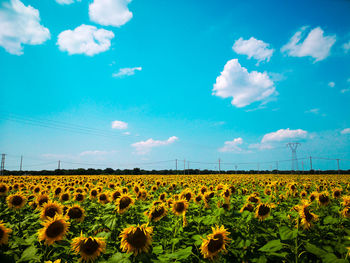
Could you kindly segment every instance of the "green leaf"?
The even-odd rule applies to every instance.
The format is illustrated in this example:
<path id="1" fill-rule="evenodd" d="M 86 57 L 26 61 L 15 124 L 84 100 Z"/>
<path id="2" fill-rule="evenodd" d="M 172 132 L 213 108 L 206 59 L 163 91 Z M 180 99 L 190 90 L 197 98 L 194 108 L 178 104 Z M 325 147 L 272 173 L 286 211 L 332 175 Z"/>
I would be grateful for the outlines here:
<path id="1" fill-rule="evenodd" d="M 281 238 L 281 240 L 288 240 L 295 239 L 297 236 L 298 230 L 296 229 L 291 230 L 290 228 L 286 226 L 283 226 L 279 228 L 279 234 Z"/>
<path id="2" fill-rule="evenodd" d="M 36 255 L 37 251 L 37 248 L 33 245 L 24 250 L 22 254 L 20 259 L 16 262 L 23 262 L 33 260 L 40 261 L 38 255 Z"/>
<path id="3" fill-rule="evenodd" d="M 339 221 L 337 219 L 332 217 L 333 216 L 326 216 L 323 221 L 324 224 L 335 224 Z"/>
<path id="4" fill-rule="evenodd" d="M 131 263 L 131 262 L 128 258 L 130 257 L 131 253 L 127 254 L 125 253 L 121 253 L 119 252 L 115 254 L 110 258 L 109 258 L 107 262 L 110 263 Z"/>
<path id="5" fill-rule="evenodd" d="M 275 240 L 270 241 L 262 247 L 258 250 L 260 251 L 265 252 L 276 252 L 282 249 L 283 247 L 283 243 L 281 243 L 279 239 Z"/>
<path id="6" fill-rule="evenodd" d="M 192 251 L 192 247 L 190 246 L 184 249 L 181 249 L 174 253 L 172 253 L 172 257 L 173 259 L 182 260 L 187 258 L 191 255 Z"/>
<path id="7" fill-rule="evenodd" d="M 158 246 L 153 247 L 152 253 L 153 251 L 153 253 L 158 255 L 159 254 L 163 253 L 163 247 L 160 245 Z"/>
<path id="8" fill-rule="evenodd" d="M 314 245 L 309 243 L 306 243 L 305 245 L 305 249 L 306 251 L 315 255 L 319 257 L 320 257 L 324 256 L 327 252 L 322 249 L 321 249 Z"/>
<path id="9" fill-rule="evenodd" d="M 193 235 L 192 238 L 193 239 L 195 240 L 194 244 L 197 246 L 201 245 L 202 244 L 202 240 L 200 235 Z"/>

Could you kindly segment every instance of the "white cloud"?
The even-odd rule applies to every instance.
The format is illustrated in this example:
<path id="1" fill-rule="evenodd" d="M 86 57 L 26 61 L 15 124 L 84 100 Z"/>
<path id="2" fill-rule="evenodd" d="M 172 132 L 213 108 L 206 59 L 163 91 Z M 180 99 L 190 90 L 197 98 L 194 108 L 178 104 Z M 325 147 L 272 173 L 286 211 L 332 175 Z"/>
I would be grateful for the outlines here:
<path id="1" fill-rule="evenodd" d="M 162 146 L 168 145 L 173 143 L 178 140 L 178 137 L 174 136 L 170 137 L 166 140 L 162 141 L 158 140 L 154 140 L 151 138 L 145 141 L 142 141 L 134 143 L 131 146 L 135 148 L 136 149 L 136 153 L 141 155 L 146 154 L 150 152 L 152 148 Z"/>
<path id="2" fill-rule="evenodd" d="M 342 46 L 346 54 L 347 53 L 348 53 L 350 49 L 350 41 L 348 42 L 343 44 Z"/>
<path id="3" fill-rule="evenodd" d="M 345 128 L 345 129 L 341 131 L 341 134 L 350 134 L 350 128 Z"/>
<path id="4" fill-rule="evenodd" d="M 307 113 L 319 114 L 320 110 L 319 108 L 313 108 L 315 109 L 311 109 L 307 111 L 304 112 Z"/>
<path id="5" fill-rule="evenodd" d="M 317 27 L 310 31 L 306 38 L 305 38 L 303 42 L 300 42 L 302 38 L 305 34 L 306 27 L 303 27 L 301 30 L 295 33 L 288 43 L 281 48 L 281 52 L 286 52 L 289 56 L 300 57 L 310 56 L 314 58 L 316 62 L 324 59 L 329 56 L 331 48 L 336 41 L 336 35 L 328 36 L 323 36 L 324 31 L 319 27 Z"/>
<path id="6" fill-rule="evenodd" d="M 128 132 L 125 132 L 122 134 L 126 135 L 130 135 L 132 133 Z"/>
<path id="7" fill-rule="evenodd" d="M 75 54 L 85 54 L 91 56 L 108 50 L 111 45 L 111 41 L 114 37 L 114 32 L 103 29 L 98 29 L 94 26 L 84 25 L 84 24 L 72 30 L 66 30 L 60 33 L 58 37 L 57 44 L 61 51 L 67 51 L 70 55 Z"/>
<path id="8" fill-rule="evenodd" d="M 128 123 L 121 121 L 116 120 L 112 122 L 112 129 L 117 129 L 121 130 L 129 128 L 128 127 Z"/>
<path id="9" fill-rule="evenodd" d="M 328 86 L 333 88 L 334 86 L 335 88 L 335 82 L 330 82 L 329 81 Z"/>
<path id="10" fill-rule="evenodd" d="M 62 5 L 68 5 L 73 3 L 77 1 L 81 2 L 80 1 L 82 0 L 56 0 L 56 2 Z"/>
<path id="11" fill-rule="evenodd" d="M 273 96 L 278 94 L 275 89 L 274 83 L 270 78 L 266 72 L 262 73 L 256 71 L 248 72 L 246 68 L 243 67 L 239 64 L 238 59 L 233 59 L 228 61 L 224 67 L 224 69 L 221 73 L 217 78 L 213 90 L 213 95 L 224 98 L 233 97 L 231 104 L 237 107 L 243 107 L 257 101 L 265 102 Z"/>
<path id="12" fill-rule="evenodd" d="M 291 130 L 288 128 L 286 129 L 281 129 L 275 132 L 272 132 L 264 135 L 262 139 L 261 143 L 272 142 L 278 142 L 290 139 L 295 139 L 306 138 L 308 132 L 301 129 Z"/>
<path id="13" fill-rule="evenodd" d="M 240 137 L 235 139 L 231 141 L 225 141 L 223 147 L 218 149 L 219 152 L 241 152 L 244 150 L 238 145 L 241 145 L 243 143 L 243 139 Z"/>
<path id="14" fill-rule="evenodd" d="M 133 16 L 132 12 L 130 12 L 127 6 L 132 0 L 94 0 L 89 6 L 89 12 L 90 20 L 99 24 L 106 26 L 114 26 L 119 27 L 123 25 L 129 21 Z"/>
<path id="15" fill-rule="evenodd" d="M 241 54 L 247 55 L 249 59 L 253 57 L 255 59 L 259 61 L 257 62 L 265 61 L 263 60 L 269 61 L 274 51 L 274 49 L 269 49 L 269 44 L 266 43 L 260 40 L 258 40 L 253 37 L 252 36 L 249 40 L 245 40 L 241 37 L 236 41 L 235 42 L 232 48 L 236 53 Z"/>
<path id="16" fill-rule="evenodd" d="M 131 68 L 124 68 L 120 69 L 118 73 L 113 73 L 112 76 L 118 78 L 126 76 L 130 76 L 135 74 L 136 71 L 141 71 L 142 69 L 142 67 L 135 67 Z"/>
<path id="17" fill-rule="evenodd" d="M 0 46 L 4 47 L 6 51 L 12 54 L 17 55 L 23 55 L 23 44 L 34 45 L 38 45 L 43 43 L 50 38 L 50 34 L 49 30 L 40 24 L 40 18 L 39 11 L 31 6 L 30 5 L 26 6 L 19 0 L 11 0 L 10 2 L 6 2 L 2 3 L 2 7 L 0 10 Z"/>
<path id="18" fill-rule="evenodd" d="M 350 91 L 350 89 L 348 88 L 346 88 L 339 91 L 344 94 L 345 93 Z"/>

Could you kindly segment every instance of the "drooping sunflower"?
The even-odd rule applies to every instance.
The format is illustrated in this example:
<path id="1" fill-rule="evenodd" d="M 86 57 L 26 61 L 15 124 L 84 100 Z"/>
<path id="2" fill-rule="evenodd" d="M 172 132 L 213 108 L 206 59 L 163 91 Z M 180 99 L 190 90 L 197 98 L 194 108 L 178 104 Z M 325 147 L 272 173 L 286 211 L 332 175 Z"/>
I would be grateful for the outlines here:
<path id="1" fill-rule="evenodd" d="M 318 193 L 316 192 L 312 192 L 309 197 L 309 201 L 311 202 L 315 201 L 318 195 Z"/>
<path id="2" fill-rule="evenodd" d="M 6 227 L 4 223 L 1 220 L 0 222 L 0 245 L 5 244 L 7 244 L 8 243 L 9 233 L 13 232 L 12 231 L 11 229 Z"/>
<path id="3" fill-rule="evenodd" d="M 59 241 L 64 239 L 65 235 L 67 234 L 70 223 L 66 221 L 64 217 L 60 215 L 55 215 L 55 217 L 54 218 L 50 218 L 44 222 L 42 223 L 43 227 L 43 228 L 38 231 L 39 242 L 44 240 L 46 245 L 52 245 L 55 241 Z"/>
<path id="4" fill-rule="evenodd" d="M 72 207 L 68 208 L 67 213 L 68 218 L 74 220 L 78 222 L 82 222 L 84 220 L 85 216 L 85 209 L 78 205 L 73 205 Z"/>
<path id="5" fill-rule="evenodd" d="M 323 192 L 319 194 L 318 197 L 318 204 L 321 206 L 325 206 L 329 204 L 330 203 L 330 199 L 328 194 L 327 192 Z"/>
<path id="6" fill-rule="evenodd" d="M 112 197 L 113 201 L 117 200 L 121 195 L 121 190 L 120 189 L 116 189 L 112 194 Z"/>
<path id="7" fill-rule="evenodd" d="M 25 206 L 27 198 L 21 193 L 15 193 L 17 194 L 12 194 L 10 195 L 6 198 L 9 209 L 10 208 L 17 210 L 23 208 Z"/>
<path id="8" fill-rule="evenodd" d="M 304 229 L 308 229 L 312 226 L 312 222 L 317 220 L 318 218 L 318 216 L 312 213 L 311 213 L 309 205 L 310 205 L 309 203 L 305 202 L 305 203 L 299 206 L 298 209 L 299 215 L 301 219 L 301 225 L 302 225 Z"/>
<path id="9" fill-rule="evenodd" d="M 153 228 L 145 224 L 144 224 L 140 226 L 139 225 L 135 226 L 130 226 L 126 228 L 121 232 L 120 236 L 122 239 L 120 248 L 121 248 L 123 252 L 132 253 L 136 255 L 139 253 L 145 252 L 147 253 L 152 243 L 152 238 L 151 236 L 153 232 Z"/>
<path id="10" fill-rule="evenodd" d="M 344 208 L 341 212 L 341 214 L 343 217 L 350 218 L 350 206 L 348 206 Z"/>
<path id="11" fill-rule="evenodd" d="M 80 254 L 82 262 L 92 262 L 104 252 L 106 248 L 106 243 L 103 238 L 99 237 L 84 237 L 82 233 L 81 232 L 81 236 L 73 239 L 71 244 L 71 248 L 74 252 L 76 254 Z"/>
<path id="12" fill-rule="evenodd" d="M 116 209 L 119 214 L 123 214 L 125 212 L 134 204 L 134 200 L 131 196 L 130 194 L 123 194 L 117 199 L 116 204 Z"/>
<path id="13" fill-rule="evenodd" d="M 148 217 L 150 221 L 152 221 L 156 222 L 163 218 L 167 214 L 167 210 L 164 204 L 160 204 L 158 205 L 152 206 L 150 210 L 146 212 L 146 216 Z"/>
<path id="14" fill-rule="evenodd" d="M 187 210 L 189 205 L 186 199 L 181 199 L 173 202 L 172 207 L 172 211 L 175 215 L 179 216 L 185 214 Z"/>
<path id="15" fill-rule="evenodd" d="M 62 205 L 56 202 L 49 202 L 44 204 L 41 212 L 40 219 L 45 220 L 49 219 L 47 218 L 52 218 L 57 214 L 62 215 L 63 211 L 62 209 Z"/>
<path id="16" fill-rule="evenodd" d="M 260 203 L 256 208 L 255 217 L 260 219 L 258 220 L 261 221 L 265 219 L 269 216 L 271 212 L 271 208 L 275 207 L 274 204 L 266 203 Z"/>
<path id="17" fill-rule="evenodd" d="M 253 212 L 254 210 L 254 205 L 250 203 L 248 203 L 244 204 L 244 206 L 240 209 L 240 213 L 243 213 L 245 211 Z"/>
<path id="18" fill-rule="evenodd" d="M 39 194 L 36 199 L 36 202 L 40 208 L 41 207 L 45 204 L 43 203 L 48 203 L 49 201 L 49 196 L 46 194 Z"/>
<path id="19" fill-rule="evenodd" d="M 216 228 L 212 227 L 212 233 L 208 235 L 206 239 L 204 239 L 201 245 L 200 249 L 203 256 L 205 258 L 213 259 L 216 256 L 221 252 L 225 252 L 226 250 L 226 246 L 229 240 L 228 235 L 231 233 L 226 230 L 224 226 L 223 225 L 220 227 L 216 226 Z"/>
<path id="20" fill-rule="evenodd" d="M 342 191 L 342 189 L 340 188 L 335 188 L 333 191 L 333 198 L 337 198 L 336 199 L 341 197 Z"/>

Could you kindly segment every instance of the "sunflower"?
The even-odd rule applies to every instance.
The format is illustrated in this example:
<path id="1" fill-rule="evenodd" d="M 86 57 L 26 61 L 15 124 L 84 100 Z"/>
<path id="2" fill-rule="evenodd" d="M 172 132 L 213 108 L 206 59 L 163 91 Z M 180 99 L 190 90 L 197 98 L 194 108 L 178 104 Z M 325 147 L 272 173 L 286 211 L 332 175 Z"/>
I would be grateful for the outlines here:
<path id="1" fill-rule="evenodd" d="M 260 203 L 256 208 L 255 217 L 260 219 L 259 220 L 261 221 L 267 218 L 270 214 L 271 210 L 274 206 L 273 204 L 265 203 Z"/>
<path id="2" fill-rule="evenodd" d="M 119 214 L 123 214 L 125 212 L 134 204 L 134 199 L 130 196 L 132 195 L 127 194 L 123 194 L 117 199 L 116 204 L 116 209 Z"/>
<path id="3" fill-rule="evenodd" d="M 226 230 L 224 226 L 219 227 L 217 225 L 216 228 L 212 227 L 212 233 L 208 235 L 206 239 L 203 239 L 200 249 L 203 256 L 205 258 L 213 259 L 216 256 L 222 251 L 225 252 L 226 250 L 226 246 L 229 240 L 230 240 L 227 236 L 231 233 Z"/>
<path id="4" fill-rule="evenodd" d="M 38 195 L 36 199 L 36 204 L 37 202 L 38 206 L 42 207 L 45 204 L 43 203 L 48 203 L 49 199 L 48 195 L 46 194 L 41 194 L 39 195 Z"/>
<path id="5" fill-rule="evenodd" d="M 16 210 L 20 209 L 24 207 L 26 203 L 26 198 L 23 194 L 19 193 L 14 194 L 10 195 L 6 198 L 8 205 L 9 208 L 16 209 Z"/>
<path id="6" fill-rule="evenodd" d="M 117 200 L 121 195 L 121 190 L 118 189 L 116 190 L 112 193 L 112 197 L 113 201 Z"/>
<path id="7" fill-rule="evenodd" d="M 84 219 L 85 215 L 85 211 L 82 207 L 78 205 L 75 205 L 67 209 L 67 215 L 69 218 L 70 219 L 74 220 L 78 222 L 82 222 Z"/>
<path id="8" fill-rule="evenodd" d="M 71 244 L 71 248 L 74 252 L 76 254 L 80 254 L 82 262 L 92 262 L 104 252 L 106 248 L 106 243 L 103 238 L 97 237 L 84 237 L 81 232 L 81 236 L 73 239 Z"/>
<path id="9" fill-rule="evenodd" d="M 63 193 L 60 197 L 60 201 L 63 202 L 68 201 L 70 198 L 70 194 L 67 192 Z"/>
<path id="10" fill-rule="evenodd" d="M 254 193 L 250 195 L 249 195 L 247 199 L 247 201 L 257 204 L 260 203 L 260 198 Z"/>
<path id="11" fill-rule="evenodd" d="M 7 228 L 3 222 L 1 220 L 0 222 L 0 245 L 5 244 L 9 243 L 8 242 L 9 233 L 13 232 L 12 231 L 11 229 Z"/>
<path id="12" fill-rule="evenodd" d="M 343 202 L 340 203 L 344 206 L 350 206 L 350 196 L 343 196 Z"/>
<path id="13" fill-rule="evenodd" d="M 0 185 L 0 196 L 6 196 L 9 190 L 7 185 L 2 183 Z"/>
<path id="14" fill-rule="evenodd" d="M 40 219 L 45 220 L 49 219 L 47 218 L 52 218 L 57 214 L 58 214 L 62 215 L 63 211 L 62 209 L 62 205 L 56 202 L 49 202 L 44 204 L 41 212 Z"/>
<path id="15" fill-rule="evenodd" d="M 61 187 L 57 187 L 54 191 L 54 193 L 55 197 L 59 197 L 60 193 L 61 195 L 62 189 Z"/>
<path id="16" fill-rule="evenodd" d="M 333 198 L 340 198 L 340 197 L 342 193 L 342 189 L 340 188 L 335 188 L 333 191 Z"/>
<path id="17" fill-rule="evenodd" d="M 318 197 L 318 204 L 322 206 L 325 206 L 329 204 L 330 203 L 330 199 L 328 194 L 327 192 L 323 192 L 319 194 Z"/>
<path id="18" fill-rule="evenodd" d="M 318 195 L 318 193 L 316 192 L 312 192 L 309 197 L 309 201 L 312 202 L 315 200 L 316 200 L 316 199 Z"/>
<path id="19" fill-rule="evenodd" d="M 44 261 L 44 263 L 61 263 L 61 259 L 58 259 L 54 261 L 48 260 L 50 261 Z"/>
<path id="20" fill-rule="evenodd" d="M 74 194 L 74 200 L 80 202 L 84 201 L 85 197 L 83 193 L 78 192 Z"/>
<path id="21" fill-rule="evenodd" d="M 165 206 L 163 204 L 159 204 L 159 205 L 152 206 L 150 210 L 147 213 L 146 211 L 146 216 L 148 217 L 150 221 L 152 221 L 156 222 L 163 218 L 167 214 L 167 210 Z"/>
<path id="22" fill-rule="evenodd" d="M 243 213 L 245 211 L 253 212 L 254 210 L 254 205 L 250 203 L 246 203 L 240 210 L 240 213 Z"/>
<path id="23" fill-rule="evenodd" d="M 302 225 L 304 229 L 309 229 L 312 225 L 312 221 L 316 221 L 318 218 L 318 216 L 310 212 L 309 203 L 306 202 L 302 205 L 301 205 L 298 207 L 299 215 L 301 219 L 301 225 Z"/>
<path id="24" fill-rule="evenodd" d="M 189 205 L 186 199 L 179 199 L 181 200 L 174 201 L 174 203 L 172 205 L 172 209 L 173 213 L 179 216 L 186 213 L 187 210 Z"/>
<path id="25" fill-rule="evenodd" d="M 93 189 L 91 189 L 90 194 L 90 199 L 93 199 L 97 198 L 98 192 L 99 191 L 95 188 Z"/>
<path id="26" fill-rule="evenodd" d="M 109 197 L 107 193 L 100 193 L 98 197 L 98 201 L 102 204 L 105 204 L 110 202 Z"/>
<path id="27" fill-rule="evenodd" d="M 202 194 L 198 194 L 195 198 L 196 199 L 194 199 L 197 204 L 199 204 L 203 199 L 203 198 Z"/>
<path id="28" fill-rule="evenodd" d="M 350 207 L 348 206 L 344 208 L 341 212 L 341 214 L 343 217 L 350 218 Z"/>
<path id="29" fill-rule="evenodd" d="M 39 242 L 40 241 L 44 240 L 46 245 L 52 245 L 55 241 L 59 241 L 63 239 L 67 233 L 70 223 L 66 221 L 64 217 L 60 215 L 55 215 L 55 217 L 54 218 L 50 218 L 41 224 L 44 226 L 44 227 L 38 231 Z"/>
<path id="30" fill-rule="evenodd" d="M 130 226 L 126 228 L 121 232 L 120 236 L 122 239 L 120 248 L 121 248 L 123 252 L 131 253 L 131 252 L 137 255 L 138 253 L 145 252 L 147 253 L 150 247 L 152 242 L 152 238 L 151 235 L 153 231 L 153 228 L 145 224 L 144 224 L 140 226 L 139 225 L 135 226 Z"/>

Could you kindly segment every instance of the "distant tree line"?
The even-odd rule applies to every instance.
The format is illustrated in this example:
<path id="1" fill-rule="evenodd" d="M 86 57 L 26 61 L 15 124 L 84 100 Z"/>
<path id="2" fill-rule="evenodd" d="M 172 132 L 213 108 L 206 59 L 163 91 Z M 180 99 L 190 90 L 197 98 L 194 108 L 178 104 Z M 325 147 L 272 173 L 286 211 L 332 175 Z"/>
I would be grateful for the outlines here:
<path id="1" fill-rule="evenodd" d="M 281 170 L 272 170 L 274 171 L 266 170 L 225 170 L 221 171 L 213 170 L 188 169 L 184 171 L 182 170 L 144 170 L 139 168 L 129 169 L 114 169 L 110 168 L 102 169 L 96 169 L 90 168 L 86 169 L 82 168 L 76 169 L 61 169 L 51 170 L 29 171 L 22 171 L 4 170 L 3 173 L 5 175 L 130 175 L 153 174 L 165 175 L 186 174 L 297 174 L 295 173 L 302 174 L 350 174 L 350 170 L 313 170 L 303 171 Z"/>

